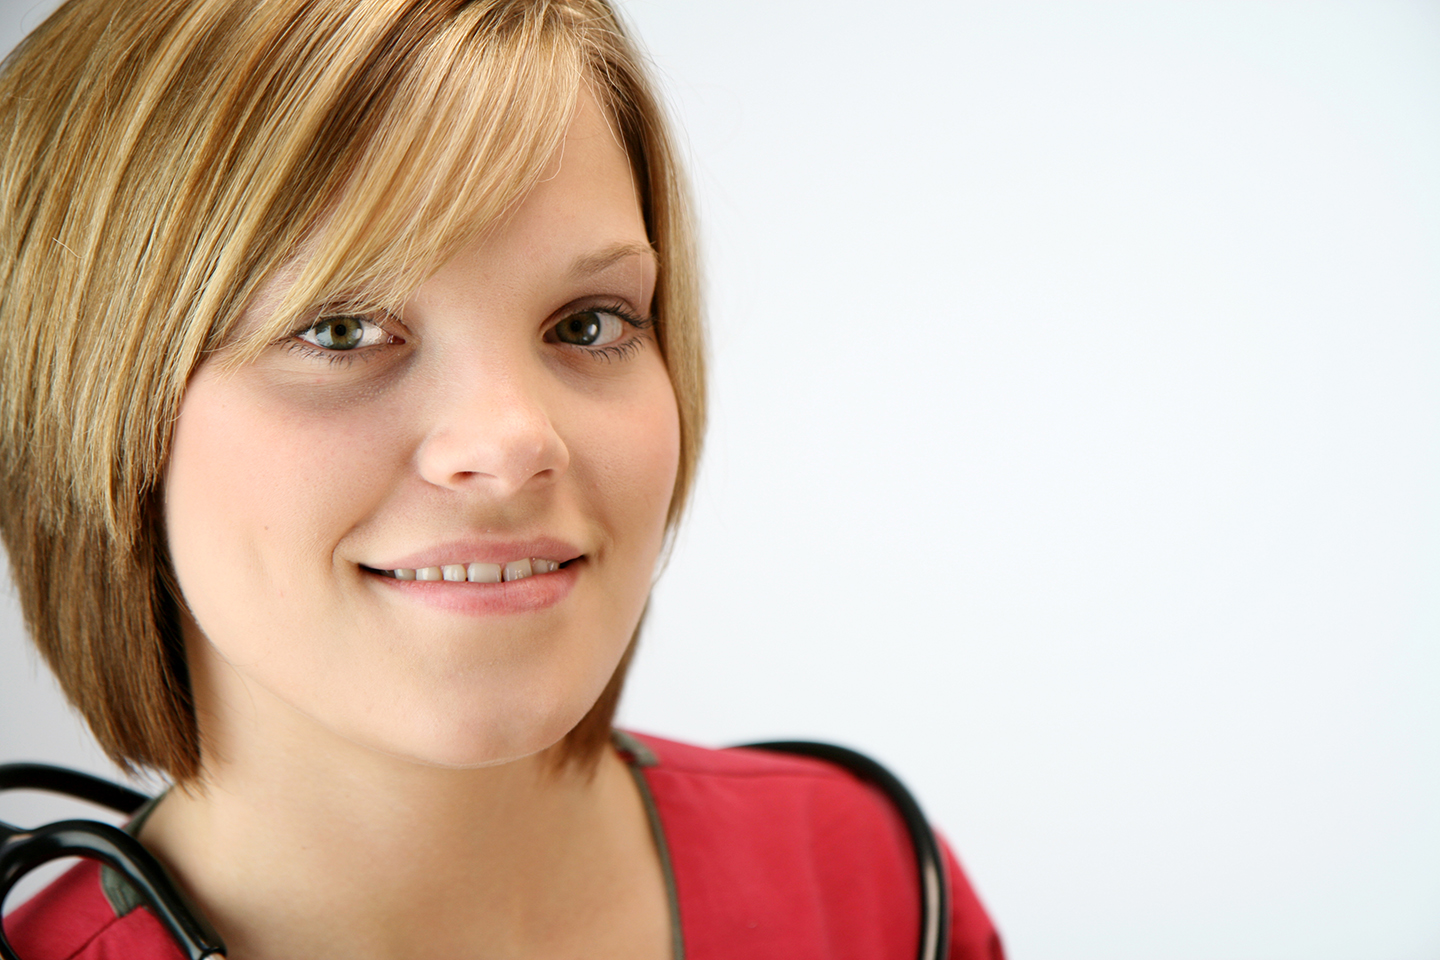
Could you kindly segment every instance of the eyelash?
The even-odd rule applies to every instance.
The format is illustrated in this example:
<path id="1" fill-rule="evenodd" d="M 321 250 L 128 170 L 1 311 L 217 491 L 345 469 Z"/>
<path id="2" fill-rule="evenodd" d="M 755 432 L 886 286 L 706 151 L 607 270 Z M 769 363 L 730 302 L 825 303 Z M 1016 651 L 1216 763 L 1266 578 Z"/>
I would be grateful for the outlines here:
<path id="1" fill-rule="evenodd" d="M 620 302 L 593 304 L 562 317 L 560 323 L 577 313 L 594 312 L 605 313 L 615 316 L 632 329 L 631 335 L 615 343 L 599 347 L 589 347 L 571 344 L 564 345 L 584 352 L 596 359 L 611 363 L 627 359 L 635 354 L 643 346 L 643 338 L 639 335 L 655 326 L 654 317 L 642 317 Z"/>

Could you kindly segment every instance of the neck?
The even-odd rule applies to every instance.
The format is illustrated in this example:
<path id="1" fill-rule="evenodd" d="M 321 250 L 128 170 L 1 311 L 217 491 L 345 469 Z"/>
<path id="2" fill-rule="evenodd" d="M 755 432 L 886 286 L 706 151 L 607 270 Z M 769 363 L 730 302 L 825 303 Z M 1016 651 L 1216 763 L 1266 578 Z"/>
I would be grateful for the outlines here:
<path id="1" fill-rule="evenodd" d="M 393 959 L 415 956 L 542 957 L 605 937 L 604 925 L 624 920 L 614 934 L 627 939 L 655 924 L 654 892 L 664 888 L 642 804 L 624 763 L 608 749 L 593 770 L 553 764 L 548 752 L 490 767 L 460 770 L 426 766 L 343 743 L 327 751 L 271 752 L 262 757 L 227 752 L 226 762 L 208 761 L 200 784 L 172 791 L 144 827 L 141 838 L 171 866 L 229 943 L 231 960 L 300 956 Z M 659 938 L 669 920 L 661 910 Z M 602 955 L 584 947 L 573 952 Z"/>

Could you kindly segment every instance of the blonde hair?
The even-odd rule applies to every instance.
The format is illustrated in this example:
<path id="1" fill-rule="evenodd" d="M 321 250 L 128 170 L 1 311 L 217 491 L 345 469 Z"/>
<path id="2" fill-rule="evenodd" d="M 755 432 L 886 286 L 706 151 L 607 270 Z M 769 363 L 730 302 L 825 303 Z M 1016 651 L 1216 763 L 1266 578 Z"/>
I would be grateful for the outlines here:
<path id="1" fill-rule="evenodd" d="M 178 628 L 179 591 L 170 572 L 158 494 L 174 422 L 189 375 L 206 355 L 231 339 L 245 303 L 304 246 L 303 267 L 268 325 L 235 344 L 240 361 L 291 329 L 302 312 L 343 292 L 369 291 L 377 307 L 394 307 L 460 245 L 496 218 L 535 182 L 560 141 L 583 84 L 597 95 L 630 157 L 660 269 L 654 306 L 658 335 L 680 410 L 682 457 L 668 517 L 672 530 L 693 479 L 704 422 L 703 339 L 692 228 L 677 155 L 640 57 L 606 0 L 70 0 L 20 45 L 0 70 L 0 526 L 30 634 L 109 756 L 125 767 L 149 766 L 184 782 L 199 772 L 200 747 Z M 634 642 L 603 695 L 563 744 L 566 759 L 592 759 L 606 740 Z"/>

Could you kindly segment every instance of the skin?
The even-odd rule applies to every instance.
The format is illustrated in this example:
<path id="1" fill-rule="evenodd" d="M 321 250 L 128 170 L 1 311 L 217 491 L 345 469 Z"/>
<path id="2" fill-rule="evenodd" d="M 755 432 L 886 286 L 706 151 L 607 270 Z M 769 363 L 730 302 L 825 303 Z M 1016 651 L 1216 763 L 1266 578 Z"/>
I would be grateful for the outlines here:
<path id="1" fill-rule="evenodd" d="M 648 318 L 656 273 L 628 160 L 587 93 L 548 172 L 499 226 L 461 250 L 410 297 L 400 316 L 368 316 L 359 348 L 336 351 L 336 322 L 321 320 L 234 372 L 209 359 L 186 388 L 165 483 L 165 513 L 172 559 L 189 613 L 184 632 L 203 746 L 203 774 L 197 786 L 171 792 L 147 823 L 141 838 L 167 860 L 229 942 L 232 960 L 296 957 L 666 957 L 669 921 L 659 865 L 635 784 L 610 750 L 592 776 L 571 767 L 556 772 L 546 753 L 592 706 L 623 654 L 649 591 L 680 455 L 676 400 L 652 331 L 597 310 Z M 563 571 L 509 585 L 403 584 L 374 571 L 428 556 L 439 562 L 489 561 L 541 537 L 574 556 Z M 261 323 L 280 289 L 261 295 L 245 323 Z M 575 328 L 600 337 L 589 345 L 572 341 Z"/>

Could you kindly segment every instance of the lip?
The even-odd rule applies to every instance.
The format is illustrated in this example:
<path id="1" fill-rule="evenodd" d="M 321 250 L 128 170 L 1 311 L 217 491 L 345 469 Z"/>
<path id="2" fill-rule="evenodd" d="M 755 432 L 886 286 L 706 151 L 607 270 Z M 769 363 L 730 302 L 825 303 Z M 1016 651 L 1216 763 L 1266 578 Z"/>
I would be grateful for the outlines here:
<path id="1" fill-rule="evenodd" d="M 417 569 L 448 564 L 477 562 L 502 564 L 519 559 L 540 558 L 565 563 L 581 557 L 584 551 L 565 541 L 548 537 L 502 540 L 476 537 L 458 539 L 425 547 L 412 553 L 375 562 L 366 562 L 362 565 L 373 570 Z"/>

